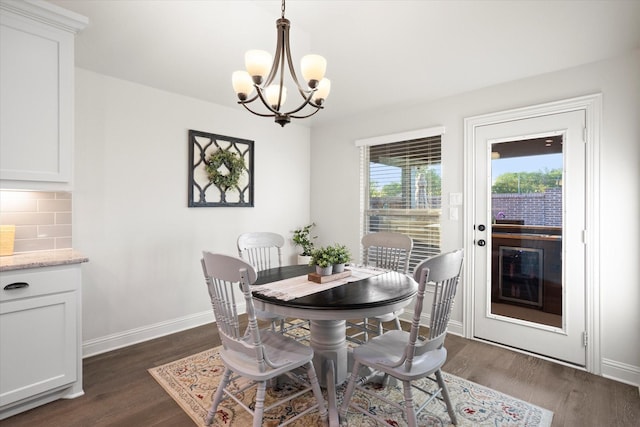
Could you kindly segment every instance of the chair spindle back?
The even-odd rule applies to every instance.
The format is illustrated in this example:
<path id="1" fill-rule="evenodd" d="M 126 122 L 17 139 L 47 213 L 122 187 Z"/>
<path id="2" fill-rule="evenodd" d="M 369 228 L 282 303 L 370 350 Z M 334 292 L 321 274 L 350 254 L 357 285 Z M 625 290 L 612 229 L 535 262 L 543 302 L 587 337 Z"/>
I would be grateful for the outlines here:
<path id="1" fill-rule="evenodd" d="M 411 253 L 413 246 L 413 240 L 405 234 L 392 232 L 375 232 L 364 235 L 362 239 L 364 264 L 370 265 L 389 270 L 396 271 L 407 274 L 409 267 L 409 262 Z"/>
<path id="2" fill-rule="evenodd" d="M 285 242 L 284 237 L 279 234 L 270 232 L 248 232 L 240 235 L 237 240 L 237 245 L 238 253 L 240 257 L 247 260 L 259 271 L 282 266 L 282 248 Z"/>
<path id="3" fill-rule="evenodd" d="M 255 359 L 260 367 L 264 369 L 265 357 L 261 342 L 259 329 L 255 314 L 255 310 L 249 286 L 257 280 L 257 273 L 254 267 L 242 259 L 225 255 L 211 253 L 204 250 L 202 262 L 203 271 L 211 300 L 216 322 L 224 349 L 228 349 L 243 353 Z M 244 295 L 248 320 L 248 326 L 246 335 L 241 332 L 234 289 L 237 289 L 238 283 Z"/>
<path id="4" fill-rule="evenodd" d="M 414 278 L 419 284 L 411 327 L 409 342 L 405 351 L 405 364 L 409 369 L 415 355 L 423 354 L 443 345 L 451 312 L 456 294 L 463 261 L 463 250 L 459 249 L 454 251 L 438 255 L 423 261 L 417 265 L 414 274 Z M 429 327 L 429 336 L 427 340 L 417 344 L 420 326 L 420 319 L 423 308 L 424 297 L 427 286 L 433 287 L 433 297 Z"/>

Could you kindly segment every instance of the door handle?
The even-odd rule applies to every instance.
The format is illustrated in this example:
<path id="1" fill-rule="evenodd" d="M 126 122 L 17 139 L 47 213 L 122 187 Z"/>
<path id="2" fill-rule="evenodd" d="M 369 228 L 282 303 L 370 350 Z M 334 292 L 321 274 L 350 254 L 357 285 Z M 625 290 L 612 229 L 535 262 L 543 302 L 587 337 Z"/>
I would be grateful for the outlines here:
<path id="1" fill-rule="evenodd" d="M 483 247 L 487 244 L 486 243 L 484 239 L 481 239 L 477 241 L 477 245 Z"/>

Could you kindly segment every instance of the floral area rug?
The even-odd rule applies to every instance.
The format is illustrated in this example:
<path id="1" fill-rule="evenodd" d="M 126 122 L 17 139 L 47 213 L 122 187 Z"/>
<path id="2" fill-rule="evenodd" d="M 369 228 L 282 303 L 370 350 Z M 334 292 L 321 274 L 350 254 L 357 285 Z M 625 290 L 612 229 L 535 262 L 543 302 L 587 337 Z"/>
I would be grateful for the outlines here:
<path id="1" fill-rule="evenodd" d="M 455 376 L 443 372 L 458 419 L 458 426 L 475 426 L 518 427 L 550 426 L 554 414 L 550 411 Z M 224 365 L 215 348 L 149 370 L 151 375 L 194 421 L 197 426 L 204 426 L 204 420 L 211 405 L 213 395 L 224 371 Z M 213 426 L 244 427 L 252 424 L 250 415 L 232 400 L 228 398 L 219 405 Z M 304 410 L 307 404 L 313 401 L 313 396 L 309 393 L 293 400 L 290 404 L 275 409 L 263 418 L 263 426 L 274 426 Z M 407 426 L 398 409 L 358 392 L 353 397 L 394 426 Z M 420 426 L 451 426 L 444 403 L 436 400 L 420 413 L 418 421 Z M 381 387 L 371 383 L 371 389 L 395 401 L 402 401 L 402 386 Z M 376 422 L 351 410 L 348 415 L 348 426 L 372 427 Z M 311 412 L 290 425 L 297 427 L 321 426 L 317 412 Z M 285 390 L 268 387 L 266 405 L 284 391 L 289 393 L 295 385 L 287 384 Z M 251 388 L 241 395 L 241 399 L 249 406 L 253 400 L 255 394 Z M 422 387 L 432 390 L 436 384 L 428 380 L 423 380 Z M 344 385 L 337 389 L 339 404 L 345 387 Z M 416 402 L 422 393 L 415 391 L 414 395 Z"/>

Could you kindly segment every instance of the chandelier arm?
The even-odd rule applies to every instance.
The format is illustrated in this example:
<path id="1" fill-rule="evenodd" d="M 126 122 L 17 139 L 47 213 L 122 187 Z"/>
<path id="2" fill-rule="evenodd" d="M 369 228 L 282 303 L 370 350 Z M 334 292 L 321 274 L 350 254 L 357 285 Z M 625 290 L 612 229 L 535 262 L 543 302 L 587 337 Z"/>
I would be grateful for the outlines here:
<path id="1" fill-rule="evenodd" d="M 238 103 L 241 104 L 247 104 L 251 103 L 257 99 L 258 98 L 258 94 L 254 95 L 254 96 L 248 99 L 243 100 L 239 100 Z M 254 87 L 256 86 L 255 84 Z M 257 89 L 256 90 L 257 92 Z"/>
<path id="2" fill-rule="evenodd" d="M 284 34 L 284 47 L 286 58 L 287 58 L 289 71 L 295 84 L 297 85 L 298 90 L 300 94 L 303 98 L 307 98 L 307 93 L 310 91 L 305 90 L 301 85 L 296 74 L 295 70 L 291 56 L 290 42 L 289 37 L 289 31 L 287 30 Z M 317 89 L 311 89 L 311 92 L 313 92 Z"/>
<path id="3" fill-rule="evenodd" d="M 281 18 L 276 21 L 277 33 L 277 41 L 275 53 L 270 72 L 265 80 L 262 84 L 262 87 L 266 88 L 271 84 L 277 74 L 279 68 L 278 65 L 280 61 L 281 54 L 282 48 L 282 40 L 283 38 L 281 28 L 284 25 L 288 25 L 288 19 L 285 24 L 281 22 L 285 18 Z"/>
<path id="4" fill-rule="evenodd" d="M 280 72 L 279 81 L 279 87 L 277 107 L 278 112 L 282 106 L 282 99 L 284 84 L 284 69 L 285 55 L 280 55 L 280 63 L 279 68 Z M 281 44 L 281 36 L 287 38 L 288 31 L 288 27 L 283 29 L 282 34 L 279 33 L 279 44 Z M 280 47 L 282 50 L 283 48 L 282 44 Z M 285 44 L 284 49 L 287 49 Z"/>
<path id="5" fill-rule="evenodd" d="M 276 113 L 272 114 L 259 113 L 255 111 L 248 107 L 245 103 L 239 102 L 243 107 L 253 114 L 262 117 L 276 117 L 277 114 Z"/>
<path id="6" fill-rule="evenodd" d="M 302 119 L 310 117 L 316 114 L 323 107 L 319 107 L 314 111 L 306 115 L 301 115 L 303 116 L 297 115 L 289 115 L 289 117 L 297 119 Z"/>
<path id="7" fill-rule="evenodd" d="M 317 106 L 313 104 L 310 102 L 314 92 L 310 92 L 312 93 L 309 93 L 308 97 L 304 96 L 305 101 L 297 108 L 286 113 L 284 114 L 289 115 L 296 113 L 304 108 L 305 106 L 310 105 L 317 109 L 316 111 L 322 107 Z M 316 112 L 312 113 L 315 114 L 315 113 Z M 295 116 L 290 116 L 293 117 Z"/>

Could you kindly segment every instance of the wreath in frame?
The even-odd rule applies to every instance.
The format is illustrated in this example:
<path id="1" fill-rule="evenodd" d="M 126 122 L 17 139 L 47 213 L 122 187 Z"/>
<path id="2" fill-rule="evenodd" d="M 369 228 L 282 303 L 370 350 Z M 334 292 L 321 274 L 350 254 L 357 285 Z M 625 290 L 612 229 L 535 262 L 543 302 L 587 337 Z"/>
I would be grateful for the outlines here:
<path id="1" fill-rule="evenodd" d="M 210 182 L 224 191 L 230 188 L 236 187 L 243 172 L 246 168 L 244 158 L 231 151 L 220 149 L 210 155 L 206 162 L 206 171 Z M 223 166 L 228 170 L 227 174 L 221 173 L 219 169 Z"/>

